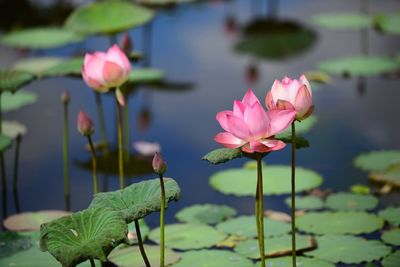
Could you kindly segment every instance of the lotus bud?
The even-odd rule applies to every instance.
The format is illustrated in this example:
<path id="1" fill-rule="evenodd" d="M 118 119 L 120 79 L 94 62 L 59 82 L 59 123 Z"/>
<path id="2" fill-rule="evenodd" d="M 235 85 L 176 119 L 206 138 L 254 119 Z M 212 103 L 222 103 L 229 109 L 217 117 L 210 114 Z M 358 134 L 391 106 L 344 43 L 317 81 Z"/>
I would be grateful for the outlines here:
<path id="1" fill-rule="evenodd" d="M 122 35 L 121 44 L 121 48 L 124 53 L 128 56 L 131 52 L 133 49 L 133 45 L 132 41 L 130 37 L 127 33 L 125 33 Z"/>
<path id="2" fill-rule="evenodd" d="M 67 105 L 68 104 L 70 100 L 70 96 L 68 90 L 64 90 L 63 93 L 62 93 L 60 98 L 63 105 Z"/>
<path id="3" fill-rule="evenodd" d="M 83 136 L 90 136 L 94 133 L 95 127 L 94 129 L 94 124 L 90 117 L 84 112 L 82 111 L 80 111 L 78 115 L 78 119 L 77 126 L 79 133 Z"/>
<path id="4" fill-rule="evenodd" d="M 118 87 L 115 92 L 115 95 L 117 100 L 120 105 L 121 106 L 125 106 L 125 97 L 121 90 Z"/>
<path id="5" fill-rule="evenodd" d="M 162 175 L 164 174 L 167 168 L 166 162 L 163 159 L 163 158 L 160 153 L 156 152 L 153 159 L 152 164 L 154 170 L 157 174 Z"/>

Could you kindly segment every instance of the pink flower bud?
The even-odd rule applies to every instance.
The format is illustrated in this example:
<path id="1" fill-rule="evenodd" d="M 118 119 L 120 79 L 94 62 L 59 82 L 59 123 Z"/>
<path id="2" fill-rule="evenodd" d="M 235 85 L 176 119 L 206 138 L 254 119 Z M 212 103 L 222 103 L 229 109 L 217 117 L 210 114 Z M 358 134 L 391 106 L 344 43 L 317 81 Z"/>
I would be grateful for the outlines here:
<path id="1" fill-rule="evenodd" d="M 90 136 L 94 133 L 95 127 L 94 129 L 94 124 L 90 117 L 84 112 L 82 111 L 80 111 L 78 115 L 78 119 L 77 126 L 79 133 L 84 136 Z"/>
<path id="2" fill-rule="evenodd" d="M 163 159 L 163 158 L 160 153 L 156 152 L 153 159 L 152 164 L 153 168 L 156 173 L 160 175 L 164 174 L 167 168 L 166 162 Z"/>
<path id="3" fill-rule="evenodd" d="M 125 106 L 125 97 L 124 95 L 118 87 L 116 91 L 115 90 L 115 95 L 118 102 L 120 106 Z"/>
<path id="4" fill-rule="evenodd" d="M 131 39 L 129 35 L 130 34 L 125 33 L 122 35 L 121 44 L 121 48 L 123 52 L 127 55 L 129 55 L 133 49 L 133 44 Z"/>
<path id="5" fill-rule="evenodd" d="M 60 98 L 62 103 L 62 104 L 66 105 L 68 104 L 70 100 L 70 96 L 68 90 L 64 90 Z"/>

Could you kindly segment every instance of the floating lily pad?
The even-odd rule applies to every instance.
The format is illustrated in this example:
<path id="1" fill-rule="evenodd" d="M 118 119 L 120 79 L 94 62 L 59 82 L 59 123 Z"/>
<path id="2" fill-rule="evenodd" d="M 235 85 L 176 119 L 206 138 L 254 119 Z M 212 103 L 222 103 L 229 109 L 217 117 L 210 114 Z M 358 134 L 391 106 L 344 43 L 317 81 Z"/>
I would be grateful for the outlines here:
<path id="1" fill-rule="evenodd" d="M 330 13 L 326 14 L 319 14 L 312 17 L 312 21 L 316 24 L 323 27 L 330 29 L 337 30 L 355 30 L 369 28 L 372 24 L 372 18 L 367 15 L 359 13 Z"/>
<path id="2" fill-rule="evenodd" d="M 314 258 L 310 258 L 298 256 L 296 258 L 296 266 L 303 267 L 335 267 L 335 265 L 329 262 L 322 260 Z M 267 259 L 266 262 L 267 266 L 276 267 L 292 267 L 292 257 L 277 257 L 279 258 L 275 258 Z"/>
<path id="3" fill-rule="evenodd" d="M 317 85 L 319 84 L 324 84 L 331 83 L 332 81 L 332 77 L 328 74 L 324 72 L 320 71 L 308 71 L 306 72 L 305 73 L 305 77 L 306 76 L 309 82 L 311 82 L 311 89 L 314 90 L 313 85 L 319 86 Z"/>
<path id="4" fill-rule="evenodd" d="M 391 230 L 390 230 L 383 233 L 382 238 L 382 240 L 386 243 L 397 246 L 400 246 L 400 228 L 396 228 Z"/>
<path id="5" fill-rule="evenodd" d="M 82 40 L 82 37 L 76 33 L 63 28 L 49 27 L 47 28 L 40 28 L 28 29 L 20 31 L 12 32 L 6 35 L 1 38 L 1 43 L 5 45 L 19 48 L 38 49 L 45 49 L 57 47 L 72 43 L 78 42 Z"/>
<path id="6" fill-rule="evenodd" d="M 6 229 L 10 231 L 40 231 L 40 225 L 62 217 L 70 215 L 69 212 L 54 210 L 42 210 L 44 211 L 32 212 L 26 212 L 13 215 L 5 219 L 3 223 Z"/>
<path id="7" fill-rule="evenodd" d="M 128 223 L 138 219 L 140 219 L 153 212 L 161 210 L 161 192 L 159 178 L 155 179 L 149 180 L 133 184 L 123 189 L 112 192 L 101 193 L 95 194 L 89 208 L 106 208 L 115 211 L 119 211 Z M 167 202 L 176 201 L 180 198 L 180 189 L 177 183 L 172 178 L 164 178 L 165 193 Z"/>
<path id="8" fill-rule="evenodd" d="M 271 257 L 289 255 L 292 253 L 292 242 L 291 235 L 284 235 L 282 236 L 274 237 L 265 239 L 265 244 L 267 244 L 265 248 L 265 254 L 267 257 Z M 260 256 L 258 240 L 254 239 L 249 239 L 239 243 L 235 248 L 234 251 L 238 254 L 251 259 L 260 259 Z M 296 251 L 303 251 L 315 248 L 316 244 L 314 240 L 311 236 L 297 235 L 296 240 Z"/>
<path id="9" fill-rule="evenodd" d="M 7 136 L 12 139 L 18 138 L 16 137 L 19 135 L 25 135 L 27 131 L 27 130 L 26 126 L 16 121 L 2 121 L 2 130 L 3 134 Z"/>
<path id="10" fill-rule="evenodd" d="M 188 251 L 181 254 L 181 260 L 173 267 L 185 267 L 189 266 L 196 267 L 219 267 L 223 266 L 236 267 L 255 267 L 253 263 L 249 260 L 241 256 L 230 251 L 222 250 L 198 250 L 196 251 Z"/>
<path id="11" fill-rule="evenodd" d="M 128 82 L 133 83 L 157 82 L 163 80 L 165 77 L 165 73 L 161 70 L 157 69 L 145 68 L 133 68 L 129 75 Z"/>
<path id="12" fill-rule="evenodd" d="M 69 29 L 88 34 L 114 34 L 120 32 L 139 26 L 148 22 L 153 18 L 154 14 L 152 11 L 140 6 L 135 5 L 127 2 L 119 1 L 109 1 L 105 2 L 95 3 L 76 9 L 67 19 L 64 25 Z"/>
<path id="13" fill-rule="evenodd" d="M 361 154 L 354 159 L 354 165 L 359 168 L 365 171 L 385 171 L 388 167 L 394 163 L 400 162 L 400 151 L 396 150 L 382 150 L 378 151 L 374 151 L 366 153 Z"/>
<path id="14" fill-rule="evenodd" d="M 227 238 L 221 241 L 216 244 L 216 247 L 221 248 L 234 248 L 239 242 L 247 239 L 247 237 L 234 235 L 228 235 Z"/>
<path id="15" fill-rule="evenodd" d="M 371 172 L 368 177 L 371 181 L 378 183 L 381 183 L 400 188 L 400 171 L 398 170 L 389 171 L 391 170 L 387 171 L 381 172 Z"/>
<path id="16" fill-rule="evenodd" d="M 216 226 L 217 230 L 233 235 L 249 237 L 250 238 L 257 236 L 256 223 L 254 216 L 239 216 L 239 217 L 228 220 L 224 222 L 220 223 Z M 265 236 L 275 236 L 284 234 L 290 232 L 290 224 L 281 221 L 273 220 L 265 217 L 264 222 Z"/>
<path id="17" fill-rule="evenodd" d="M 310 212 L 297 218 L 296 222 L 297 228 L 307 233 L 324 234 L 353 234 L 370 233 L 382 228 L 383 226 L 383 219 L 375 215 L 357 211 L 345 212 L 340 211 L 338 212 Z"/>
<path id="18" fill-rule="evenodd" d="M 368 186 L 360 184 L 355 184 L 350 187 L 350 190 L 352 193 L 365 195 L 369 195 L 371 192 L 370 188 Z"/>
<path id="19" fill-rule="evenodd" d="M 126 223 L 123 217 L 117 212 L 113 212 L 103 209 L 90 209 L 75 213 L 69 216 L 61 218 L 41 226 L 41 236 L 40 245 L 42 251 L 49 251 L 64 267 L 72 267 L 80 263 L 90 259 L 98 259 L 102 261 L 106 261 L 108 255 L 116 246 L 125 241 L 128 231 Z"/>
<path id="20" fill-rule="evenodd" d="M 13 94 L 9 92 L 6 92 L 2 93 L 1 98 L 1 111 L 4 112 L 8 112 L 13 111 L 28 105 L 35 103 L 38 99 L 38 97 L 36 93 L 28 91 L 20 91 Z"/>
<path id="21" fill-rule="evenodd" d="M 400 250 L 399 250 L 383 258 L 383 260 L 381 262 L 383 267 L 398 267 L 400 264 Z"/>
<path id="22" fill-rule="evenodd" d="M 233 159 L 242 157 L 244 155 L 243 154 L 240 148 L 233 149 L 229 148 L 220 148 L 212 151 L 205 155 L 202 159 L 208 161 L 213 164 L 218 164 L 227 162 Z"/>
<path id="23" fill-rule="evenodd" d="M 12 144 L 12 141 L 9 136 L 2 134 L 0 134 L 0 152 L 3 152 L 10 148 Z"/>
<path id="24" fill-rule="evenodd" d="M 83 58 L 72 58 L 70 59 L 64 60 L 53 66 L 49 68 L 45 69 L 42 70 L 40 74 L 44 77 L 63 76 L 72 76 L 81 77 L 82 74 L 81 74 L 83 62 Z"/>
<path id="25" fill-rule="evenodd" d="M 376 240 L 367 240 L 360 237 L 341 235 L 325 235 L 316 237 L 318 245 L 317 249 L 306 253 L 306 255 L 311 256 L 336 263 L 356 264 L 362 262 L 370 262 L 381 258 L 391 252 L 391 248 Z"/>
<path id="26" fill-rule="evenodd" d="M 232 194 L 238 196 L 255 196 L 255 192 L 257 176 L 257 172 L 255 169 L 237 168 L 227 169 L 216 173 L 210 177 L 210 185 L 216 190 L 225 194 Z M 291 166 L 269 165 L 263 168 L 264 182 L 264 194 L 268 195 L 285 194 L 290 193 L 291 177 Z M 317 187 L 322 183 L 323 179 L 319 174 L 311 170 L 300 167 L 296 167 L 296 192 L 302 192 Z"/>
<path id="27" fill-rule="evenodd" d="M 38 57 L 36 58 L 29 58 L 23 59 L 18 61 L 14 64 L 13 69 L 23 71 L 29 72 L 38 76 L 40 76 L 41 72 L 45 71 L 44 70 L 52 68 L 57 65 L 63 62 L 64 60 L 63 58 L 57 57 Z"/>
<path id="28" fill-rule="evenodd" d="M 355 210 L 369 210 L 373 209 L 377 206 L 379 202 L 378 198 L 371 195 L 364 195 L 343 192 L 339 193 L 335 193 L 327 197 L 326 203 L 327 207 L 334 210 L 350 211 Z"/>
<path id="29" fill-rule="evenodd" d="M 193 223 L 215 224 L 225 220 L 231 217 L 236 215 L 236 210 L 230 207 L 225 205 L 205 204 L 199 204 L 188 207 L 184 208 L 175 215 L 178 221 L 182 222 Z"/>
<path id="30" fill-rule="evenodd" d="M 381 217 L 391 224 L 394 225 L 400 226 L 400 207 L 389 207 L 379 212 L 379 216 Z"/>
<path id="31" fill-rule="evenodd" d="M 376 17 L 375 22 L 376 27 L 381 31 L 388 34 L 400 34 L 400 13 L 396 13 L 398 14 L 394 14 L 380 15 Z"/>
<path id="32" fill-rule="evenodd" d="M 296 209 L 311 210 L 315 209 L 319 209 L 324 208 L 324 203 L 322 199 L 318 197 L 314 196 L 296 196 L 295 199 L 296 205 Z M 285 199 L 285 203 L 290 207 L 291 207 L 291 198 L 289 197 Z"/>
<path id="33" fill-rule="evenodd" d="M 136 244 L 138 243 L 136 230 L 135 226 L 135 222 L 132 222 L 128 224 L 128 238 L 130 242 L 130 244 Z M 149 227 L 144 220 L 145 219 L 140 219 L 139 222 L 140 231 L 142 239 L 143 240 L 145 240 L 147 237 L 150 231 L 150 229 Z"/>
<path id="34" fill-rule="evenodd" d="M 141 255 L 140 250 L 138 246 L 131 246 L 120 249 L 116 249 L 111 252 L 108 258 L 110 261 L 120 267 L 143 267 L 144 265 L 143 259 Z M 160 246 L 148 245 L 144 245 L 144 248 L 148 257 L 151 266 L 160 266 L 160 255 L 159 257 L 160 250 Z M 167 248 L 164 253 L 165 253 L 164 258 L 166 266 L 172 265 L 180 260 L 180 256 L 172 250 Z"/>
<path id="35" fill-rule="evenodd" d="M 208 248 L 213 246 L 227 237 L 225 233 L 218 231 L 213 227 L 202 224 L 188 224 L 171 224 L 165 226 L 165 246 L 170 248 L 182 250 Z M 159 243 L 160 239 L 160 229 L 156 228 L 150 232 L 149 238 L 154 242 Z"/>
<path id="36" fill-rule="evenodd" d="M 14 92 L 16 91 L 23 86 L 29 83 L 34 79 L 34 75 L 28 72 L 15 70 L 0 70 L 0 90 L 1 92 L 8 91 Z"/>
<path id="37" fill-rule="evenodd" d="M 393 71 L 399 69 L 399 66 L 395 60 L 386 57 L 370 56 L 353 56 L 330 60 L 320 63 L 318 66 L 318 68 L 329 73 L 334 75 L 357 76 L 364 76 L 377 75 Z"/>

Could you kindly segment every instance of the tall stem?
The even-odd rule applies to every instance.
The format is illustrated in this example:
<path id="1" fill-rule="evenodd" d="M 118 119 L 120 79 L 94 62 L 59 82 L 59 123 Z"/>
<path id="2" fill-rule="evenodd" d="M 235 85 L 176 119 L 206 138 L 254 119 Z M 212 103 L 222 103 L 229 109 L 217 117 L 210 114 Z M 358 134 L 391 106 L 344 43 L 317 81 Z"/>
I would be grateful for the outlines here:
<path id="1" fill-rule="evenodd" d="M 129 114 L 128 101 L 128 97 L 127 97 L 125 102 L 126 102 L 124 107 L 123 108 L 123 126 L 124 134 L 123 138 L 124 148 L 124 161 L 125 163 L 129 163 Z"/>
<path id="2" fill-rule="evenodd" d="M 96 92 L 95 93 L 96 105 L 97 111 L 99 118 L 100 133 L 101 135 L 102 144 L 104 148 L 104 153 L 107 157 L 108 155 L 108 143 L 106 133 L 106 128 L 104 111 L 103 107 L 100 93 Z"/>
<path id="3" fill-rule="evenodd" d="M 91 267 L 95 267 L 95 263 L 93 259 L 89 259 L 91 266 Z"/>
<path id="4" fill-rule="evenodd" d="M 260 227 L 259 212 L 260 211 L 259 206 L 260 201 L 259 188 L 259 180 L 257 176 L 256 196 L 255 207 L 255 215 L 256 219 L 257 235 L 259 248 L 260 256 L 261 258 L 262 250 L 261 245 L 261 241 L 260 237 L 261 237 L 260 231 Z"/>
<path id="5" fill-rule="evenodd" d="M 20 144 L 22 140 L 22 136 L 23 135 L 19 134 L 18 135 L 16 138 L 16 145 L 15 150 L 14 165 L 13 184 L 13 191 L 15 206 L 17 214 L 18 213 L 20 212 L 20 204 L 18 194 L 18 178 L 19 162 L 19 158 Z"/>
<path id="6" fill-rule="evenodd" d="M 261 266 L 264 267 L 266 266 L 265 259 L 265 254 L 264 233 L 264 221 L 263 194 L 263 187 L 262 166 L 262 158 L 260 154 L 257 154 L 257 172 L 258 178 L 257 176 L 258 184 L 259 204 L 258 209 L 259 207 L 259 221 L 260 227 L 259 225 L 260 231 L 259 236 L 260 248 Z"/>
<path id="7" fill-rule="evenodd" d="M 64 103 L 63 106 L 64 106 L 63 111 L 64 109 L 64 118 L 63 139 L 63 165 L 64 183 L 64 187 L 65 207 L 66 211 L 70 211 L 71 209 L 70 185 L 69 168 L 69 153 L 68 149 L 69 145 L 69 129 L 68 108 L 68 103 Z"/>
<path id="8" fill-rule="evenodd" d="M 163 178 L 163 174 L 158 177 L 160 178 L 161 194 L 161 204 L 160 223 L 160 267 L 164 267 L 164 252 L 165 248 L 164 235 L 165 235 L 164 230 L 164 225 L 165 205 L 165 190 Z"/>
<path id="9" fill-rule="evenodd" d="M 124 165 L 123 156 L 124 148 L 123 150 L 122 130 L 122 118 L 121 107 L 117 99 L 118 98 L 115 98 L 116 102 L 117 118 L 118 138 L 118 155 L 119 173 L 119 177 L 120 189 L 123 189 L 125 186 L 124 175 L 124 171 L 123 169 Z"/>
<path id="10" fill-rule="evenodd" d="M 5 167 L 4 156 L 3 152 L 0 152 L 0 165 L 1 171 L 2 189 L 2 193 L 3 199 L 2 197 L 3 207 L 3 219 L 5 219 L 6 218 L 8 213 L 7 210 L 7 183 L 6 172 Z M 1 90 L 0 92 L 0 135 L 2 132 L 2 119 L 1 100 Z"/>
<path id="11" fill-rule="evenodd" d="M 293 121 L 291 126 L 292 132 L 292 148 L 291 169 L 291 223 L 292 245 L 292 267 L 296 267 L 296 241 L 295 222 L 295 207 L 296 209 L 295 202 L 295 178 L 296 156 L 296 136 L 295 125 L 295 121 Z"/>
<path id="12" fill-rule="evenodd" d="M 137 235 L 139 248 L 143 259 L 146 266 L 146 267 L 150 267 L 151 266 L 148 259 L 144 249 L 143 242 L 142 238 L 139 224 L 138 220 L 136 220 L 134 221 L 135 225 L 136 235 Z"/>
<path id="13" fill-rule="evenodd" d="M 92 167 L 93 179 L 94 193 L 98 193 L 99 192 L 98 187 L 97 167 L 97 158 L 95 148 L 93 144 L 91 136 L 90 135 L 86 138 L 88 138 L 88 141 L 90 148 L 92 156 Z"/>

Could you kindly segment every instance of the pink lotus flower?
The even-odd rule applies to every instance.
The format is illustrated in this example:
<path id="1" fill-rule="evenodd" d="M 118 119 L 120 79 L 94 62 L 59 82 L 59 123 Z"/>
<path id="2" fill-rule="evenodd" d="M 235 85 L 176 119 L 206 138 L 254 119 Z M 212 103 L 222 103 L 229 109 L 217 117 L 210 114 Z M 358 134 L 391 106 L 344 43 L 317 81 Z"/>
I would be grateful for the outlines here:
<path id="1" fill-rule="evenodd" d="M 275 80 L 271 90 L 267 93 L 265 101 L 268 109 L 277 109 L 294 110 L 297 112 L 296 119 L 299 120 L 303 120 L 310 116 L 313 112 L 312 95 L 311 88 L 309 83 L 306 77 L 302 75 L 299 80 L 288 78 L 290 77 L 284 77 L 282 81 Z"/>
<path id="2" fill-rule="evenodd" d="M 102 52 L 96 52 L 92 54 L 86 53 L 84 59 L 84 63 L 82 69 L 82 75 L 84 80 L 88 86 L 99 92 L 103 93 L 109 91 L 111 88 L 118 87 L 126 81 L 131 70 L 131 66 L 128 59 L 124 53 L 117 45 L 113 45 L 106 53 Z"/>
<path id="3" fill-rule="evenodd" d="M 279 150 L 285 147 L 285 143 L 279 140 L 274 139 L 274 135 L 279 133 L 286 129 L 292 122 L 296 116 L 296 112 L 292 110 L 271 110 L 266 112 L 257 98 L 250 88 L 241 101 L 235 100 L 233 110 L 219 112 L 216 116 L 217 121 L 226 132 L 222 132 L 216 135 L 214 139 L 217 142 L 228 148 L 237 148 L 241 147 L 242 151 L 249 153 L 257 152 L 262 153 Z"/>

